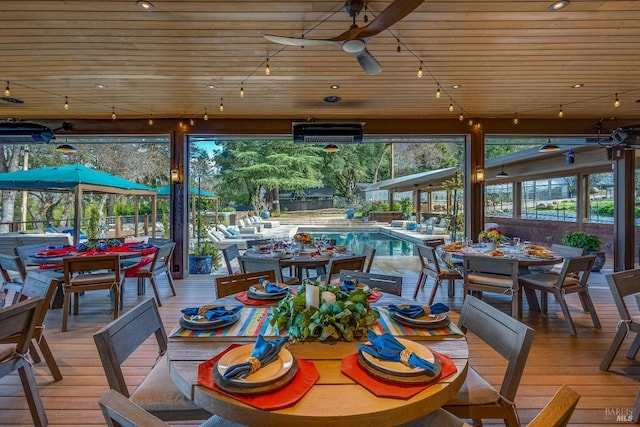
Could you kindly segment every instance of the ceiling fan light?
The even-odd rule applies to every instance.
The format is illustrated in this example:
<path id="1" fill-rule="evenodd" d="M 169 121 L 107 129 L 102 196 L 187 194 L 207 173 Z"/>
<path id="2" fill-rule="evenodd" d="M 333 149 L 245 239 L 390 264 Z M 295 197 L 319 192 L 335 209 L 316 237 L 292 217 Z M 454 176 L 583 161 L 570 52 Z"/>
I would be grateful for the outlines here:
<path id="1" fill-rule="evenodd" d="M 339 148 L 337 145 L 333 144 L 328 144 L 324 146 L 323 151 L 327 153 L 332 153 L 339 152 Z"/>

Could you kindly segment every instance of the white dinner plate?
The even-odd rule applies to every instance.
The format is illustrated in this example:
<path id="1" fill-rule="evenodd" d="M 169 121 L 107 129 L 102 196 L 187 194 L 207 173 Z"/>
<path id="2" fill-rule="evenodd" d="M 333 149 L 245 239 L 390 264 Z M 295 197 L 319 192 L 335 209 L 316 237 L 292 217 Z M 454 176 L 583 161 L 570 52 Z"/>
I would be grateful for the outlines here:
<path id="1" fill-rule="evenodd" d="M 259 369 L 259 370 L 243 379 L 235 379 L 234 382 L 255 386 L 273 382 L 285 376 L 292 366 L 293 362 L 293 355 L 285 348 L 281 348 L 277 360 Z M 222 376 L 230 366 L 245 362 L 249 359 L 254 348 L 254 344 L 248 344 L 236 348 L 228 352 L 221 357 L 217 363 L 218 371 Z"/>
<path id="2" fill-rule="evenodd" d="M 421 368 L 412 368 L 405 365 L 400 362 L 381 360 L 370 354 L 363 351 L 361 353 L 365 360 L 372 366 L 385 372 L 401 375 L 422 374 L 425 370 Z M 400 338 L 395 338 L 406 348 L 425 360 L 435 364 L 435 356 L 429 349 L 421 345 L 420 343 Z"/>
<path id="3" fill-rule="evenodd" d="M 446 313 L 442 313 L 435 315 L 425 314 L 422 316 L 416 318 L 408 317 L 410 316 L 405 316 L 397 312 L 393 312 L 394 315 L 401 318 L 409 321 L 416 324 L 429 324 L 441 322 L 447 317 Z M 401 304 L 397 306 L 402 308 L 410 306 L 407 304 Z M 424 307 L 426 311 L 428 307 Z"/>

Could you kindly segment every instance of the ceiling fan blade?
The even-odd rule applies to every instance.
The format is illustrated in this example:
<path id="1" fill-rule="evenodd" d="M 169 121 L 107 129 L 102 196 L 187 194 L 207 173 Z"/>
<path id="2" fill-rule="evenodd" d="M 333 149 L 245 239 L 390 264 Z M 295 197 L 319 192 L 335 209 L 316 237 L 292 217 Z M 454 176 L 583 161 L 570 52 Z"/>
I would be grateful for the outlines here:
<path id="1" fill-rule="evenodd" d="M 375 75 L 381 72 L 382 68 L 378 61 L 370 54 L 366 48 L 360 52 L 355 55 L 362 69 L 369 75 Z"/>
<path id="2" fill-rule="evenodd" d="M 264 38 L 270 41 L 281 44 L 286 45 L 305 47 L 306 46 L 312 46 L 333 45 L 340 44 L 337 42 L 332 40 L 318 39 L 313 39 L 295 38 L 278 36 L 265 34 Z"/>
<path id="3" fill-rule="evenodd" d="M 396 0 L 386 8 L 371 22 L 367 25 L 358 29 L 360 30 L 357 35 L 358 38 L 366 38 L 371 37 L 385 30 L 402 19 L 414 10 L 424 2 L 424 0 Z"/>

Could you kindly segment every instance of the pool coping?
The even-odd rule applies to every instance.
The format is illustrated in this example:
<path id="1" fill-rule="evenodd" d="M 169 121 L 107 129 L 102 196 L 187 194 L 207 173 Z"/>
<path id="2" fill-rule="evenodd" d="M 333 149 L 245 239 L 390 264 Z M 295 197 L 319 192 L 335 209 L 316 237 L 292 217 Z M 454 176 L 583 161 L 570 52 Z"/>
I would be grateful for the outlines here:
<path id="1" fill-rule="evenodd" d="M 423 240 L 436 237 L 441 238 L 445 238 L 445 242 L 449 240 L 451 236 L 445 235 L 435 235 L 401 229 L 387 225 L 380 224 L 374 225 L 350 226 L 329 226 L 324 224 L 322 225 L 304 225 L 298 226 L 298 230 L 306 232 L 317 232 L 321 230 L 330 230 L 338 232 L 379 232 L 386 235 L 416 244 L 423 244 Z"/>

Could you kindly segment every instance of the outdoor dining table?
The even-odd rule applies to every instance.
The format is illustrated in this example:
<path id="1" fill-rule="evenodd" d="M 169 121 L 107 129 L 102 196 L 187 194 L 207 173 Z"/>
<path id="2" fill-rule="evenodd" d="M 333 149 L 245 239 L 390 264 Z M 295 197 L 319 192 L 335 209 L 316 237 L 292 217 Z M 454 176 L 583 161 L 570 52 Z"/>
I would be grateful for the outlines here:
<path id="1" fill-rule="evenodd" d="M 417 342 L 433 351 L 448 356 L 455 366 L 455 372 L 433 383 L 409 397 L 383 397 L 384 393 L 378 396 L 350 377 L 343 373 L 344 363 L 357 352 L 356 342 L 337 341 L 326 343 L 315 340 L 293 343 L 287 347 L 294 357 L 312 363 L 319 373 L 319 378 L 299 401 L 279 407 L 274 401 L 275 409 L 266 410 L 241 401 L 235 397 L 199 384 L 198 371 L 204 367 L 210 368 L 211 359 L 235 344 L 254 343 L 258 334 L 266 337 L 277 336 L 280 332 L 268 325 L 267 318 L 270 306 L 243 307 L 241 320 L 244 324 L 220 331 L 202 334 L 180 334 L 181 326 L 176 327 L 169 337 L 168 360 L 170 375 L 180 390 L 190 399 L 200 406 L 227 419 L 247 425 L 272 426 L 294 425 L 377 426 L 392 426 L 417 419 L 438 409 L 453 397 L 463 384 L 467 374 L 468 350 L 466 338 L 453 322 L 445 329 L 435 331 L 403 326 L 392 319 L 384 307 L 389 304 L 416 303 L 390 294 L 385 294 L 375 303 L 381 317 L 372 328 L 377 333 L 388 332 L 397 337 Z M 232 295 L 215 302 L 236 306 L 238 302 Z M 398 387 L 404 390 L 414 385 L 403 385 Z M 263 400 L 270 401 L 270 396 L 266 393 Z"/>
<path id="2" fill-rule="evenodd" d="M 302 274 L 303 270 L 309 268 L 323 268 L 327 266 L 333 257 L 338 257 L 353 256 L 354 254 L 348 251 L 341 254 L 324 255 L 318 250 L 311 250 L 300 253 L 299 255 L 288 254 L 280 258 L 280 267 L 285 268 L 292 267 L 294 272 L 293 275 L 300 280 L 303 279 Z M 258 252 L 246 251 L 244 255 L 254 257 L 270 257 L 273 255 L 269 252 Z"/>

